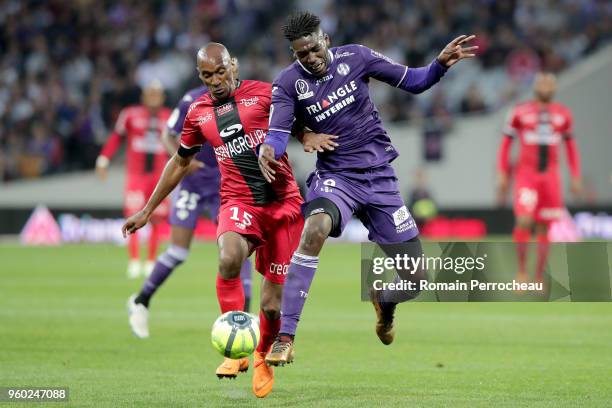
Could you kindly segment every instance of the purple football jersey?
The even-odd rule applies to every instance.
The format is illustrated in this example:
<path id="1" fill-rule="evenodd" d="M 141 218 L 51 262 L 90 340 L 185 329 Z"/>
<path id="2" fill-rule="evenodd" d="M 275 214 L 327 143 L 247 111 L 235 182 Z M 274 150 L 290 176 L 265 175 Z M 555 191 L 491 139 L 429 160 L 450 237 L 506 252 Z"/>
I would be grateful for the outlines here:
<path id="1" fill-rule="evenodd" d="M 203 196 L 219 194 L 220 182 L 220 174 L 214 152 L 211 144 L 205 143 L 199 152 L 195 154 L 195 159 L 204 163 L 205 167 L 187 176 L 182 181 L 180 185 Z M 202 86 L 197 88 L 192 89 L 185 94 L 173 111 L 167 123 L 167 127 L 172 134 L 177 135 L 181 133 L 186 115 L 190 104 L 208 91 L 206 86 Z"/>
<path id="2" fill-rule="evenodd" d="M 272 107 L 270 117 L 270 131 L 290 133 L 294 118 L 303 122 L 307 127 L 316 132 L 337 135 L 339 146 L 331 152 L 318 153 L 317 169 L 324 170 L 361 169 L 385 165 L 395 159 L 398 155 L 382 125 L 379 114 L 370 97 L 368 84 L 371 77 L 404 90 L 410 75 L 408 67 L 397 63 L 385 56 L 364 46 L 351 44 L 328 49 L 329 61 L 327 74 L 321 77 L 313 76 L 298 60 L 282 71 L 273 83 Z M 443 75 L 444 68 L 435 65 L 431 66 Z"/>

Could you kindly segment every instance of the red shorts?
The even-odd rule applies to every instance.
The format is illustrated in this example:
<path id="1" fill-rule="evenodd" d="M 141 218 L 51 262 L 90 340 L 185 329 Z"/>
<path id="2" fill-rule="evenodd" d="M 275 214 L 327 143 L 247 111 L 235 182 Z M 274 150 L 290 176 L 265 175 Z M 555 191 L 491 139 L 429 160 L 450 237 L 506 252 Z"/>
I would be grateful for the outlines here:
<path id="1" fill-rule="evenodd" d="M 256 269 L 268 280 L 274 283 L 282 284 L 287 273 L 291 258 L 299 243 L 304 222 L 301 210 L 302 198 L 298 196 L 279 202 L 275 202 L 262 206 L 253 205 L 231 200 L 222 204 L 219 213 L 218 219 L 217 238 L 226 232 L 231 231 L 241 234 L 251 240 L 256 246 Z"/>
<path id="2" fill-rule="evenodd" d="M 126 218 L 142 209 L 151 195 L 159 179 L 159 175 L 154 173 L 148 174 L 127 175 L 124 198 L 124 214 Z M 158 221 L 167 218 L 169 211 L 169 206 L 167 198 L 160 204 L 154 212 L 152 217 L 154 221 Z"/>
<path id="3" fill-rule="evenodd" d="M 563 213 L 563 207 L 560 178 L 559 174 L 546 174 L 517 174 L 514 186 L 514 202 L 513 204 L 515 216 L 530 216 L 537 222 L 549 222 L 560 217 Z"/>

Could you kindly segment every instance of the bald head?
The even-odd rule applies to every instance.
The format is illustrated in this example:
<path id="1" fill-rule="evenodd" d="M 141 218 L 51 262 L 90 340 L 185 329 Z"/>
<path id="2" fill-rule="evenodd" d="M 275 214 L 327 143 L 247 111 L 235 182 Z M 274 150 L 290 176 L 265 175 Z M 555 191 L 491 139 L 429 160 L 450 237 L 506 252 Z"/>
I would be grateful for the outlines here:
<path id="1" fill-rule="evenodd" d="M 212 42 L 199 49 L 197 56 L 197 61 L 198 67 L 202 61 L 203 62 L 207 61 L 215 65 L 220 64 L 228 66 L 232 65 L 231 64 L 231 58 L 229 52 L 223 44 Z"/>
<path id="2" fill-rule="evenodd" d="M 215 100 L 224 100 L 236 89 L 237 64 L 223 44 L 211 42 L 200 49 L 197 54 L 197 68 L 200 78 L 209 89 L 209 92 Z"/>

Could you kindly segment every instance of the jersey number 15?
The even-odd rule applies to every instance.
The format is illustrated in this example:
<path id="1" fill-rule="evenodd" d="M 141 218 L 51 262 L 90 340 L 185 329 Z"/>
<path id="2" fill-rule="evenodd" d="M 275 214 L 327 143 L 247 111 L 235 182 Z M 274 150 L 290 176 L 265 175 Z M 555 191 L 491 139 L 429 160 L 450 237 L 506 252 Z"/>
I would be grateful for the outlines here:
<path id="1" fill-rule="evenodd" d="M 242 212 L 243 214 L 242 219 L 239 218 L 239 214 L 240 210 L 239 208 L 234 206 L 235 207 L 230 207 L 230 211 L 232 211 L 232 216 L 229 218 L 234 221 L 240 222 L 246 226 L 250 226 L 252 223 L 252 215 L 243 210 Z"/>

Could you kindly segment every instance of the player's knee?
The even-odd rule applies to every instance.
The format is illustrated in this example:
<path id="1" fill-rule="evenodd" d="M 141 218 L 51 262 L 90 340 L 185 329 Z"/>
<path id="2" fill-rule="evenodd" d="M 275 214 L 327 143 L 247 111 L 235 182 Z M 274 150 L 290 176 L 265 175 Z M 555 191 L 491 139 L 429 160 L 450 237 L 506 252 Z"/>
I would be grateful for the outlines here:
<path id="1" fill-rule="evenodd" d="M 265 315 L 268 320 L 275 320 L 280 318 L 281 301 L 283 290 L 283 285 L 271 281 L 266 278 L 262 282 L 260 302 L 260 310 Z"/>
<path id="2" fill-rule="evenodd" d="M 280 301 L 276 302 L 272 300 L 273 301 L 262 302 L 261 307 L 261 312 L 265 315 L 268 320 L 275 320 L 280 319 Z"/>
<path id="3" fill-rule="evenodd" d="M 219 272 L 221 276 L 225 279 L 231 279 L 239 276 L 241 268 L 242 260 L 238 253 L 235 254 L 230 251 L 222 251 L 219 256 Z"/>
<path id="4" fill-rule="evenodd" d="M 280 314 L 282 293 L 282 287 L 274 287 L 274 285 L 266 285 L 267 291 L 265 288 L 262 292 L 260 307 L 261 312 L 265 315 L 268 320 L 275 320 L 280 318 Z"/>
<path id="5" fill-rule="evenodd" d="M 305 252 L 306 255 L 318 255 L 331 230 L 332 226 L 330 217 L 325 214 L 318 214 L 308 218 L 304 227 L 300 244 L 301 252 Z"/>

